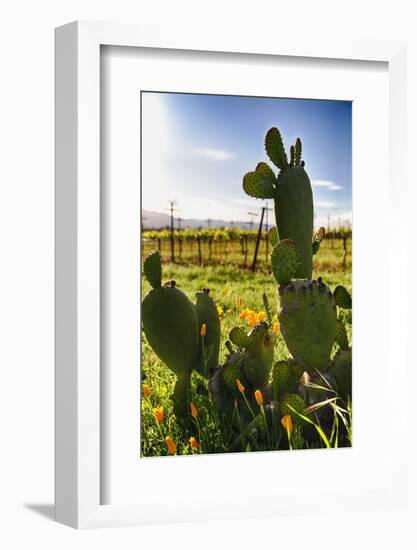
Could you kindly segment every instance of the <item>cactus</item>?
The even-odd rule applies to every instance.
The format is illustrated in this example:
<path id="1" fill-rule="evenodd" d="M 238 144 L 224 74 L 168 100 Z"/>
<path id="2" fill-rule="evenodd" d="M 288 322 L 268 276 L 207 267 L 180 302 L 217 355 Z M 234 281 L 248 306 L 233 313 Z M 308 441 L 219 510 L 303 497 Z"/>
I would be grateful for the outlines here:
<path id="1" fill-rule="evenodd" d="M 289 165 L 280 133 L 277 128 L 271 128 L 268 132 L 265 139 L 265 146 L 266 152 L 271 161 L 281 170 L 277 177 L 265 163 L 259 163 L 254 172 L 247 173 L 243 179 L 243 189 L 250 196 L 262 199 L 274 198 L 277 232 L 272 234 L 275 241 L 275 235 L 279 235 L 280 240 L 288 239 L 293 241 L 300 257 L 294 277 L 311 279 L 312 271 L 312 245 L 313 223 L 313 199 L 310 181 L 301 158 L 302 147 L 301 140 L 297 138 L 295 146 L 291 148 L 291 156 Z"/>
<path id="2" fill-rule="evenodd" d="M 352 307 L 352 300 L 350 295 L 346 288 L 340 285 L 335 288 L 334 293 L 334 297 L 336 305 L 344 309 L 351 309 Z"/>
<path id="3" fill-rule="evenodd" d="M 172 399 L 174 403 L 174 413 L 179 417 L 186 417 L 189 413 L 191 374 L 193 368 L 200 374 L 208 378 L 210 370 L 218 364 L 220 341 L 220 323 L 216 306 L 210 295 L 210 290 L 206 288 L 196 294 L 196 304 L 192 303 L 186 295 L 176 287 L 175 281 L 170 281 L 162 287 L 162 266 L 159 250 L 149 253 L 143 264 L 143 273 L 152 288 L 142 302 L 142 326 L 147 339 L 156 354 L 177 377 Z M 202 325 L 206 327 L 205 334 L 201 333 Z"/>
<path id="4" fill-rule="evenodd" d="M 201 291 L 196 293 L 196 302 L 195 306 L 200 334 L 198 355 L 195 368 L 201 375 L 207 378 L 211 369 L 218 364 L 219 356 L 221 330 L 220 327 L 220 322 L 217 309 L 211 296 L 209 288 L 205 288 Z M 204 323 L 206 326 L 206 333 L 203 337 L 201 334 L 201 328 Z"/>
<path id="5" fill-rule="evenodd" d="M 272 379 L 273 400 L 279 401 L 286 393 L 295 393 L 298 389 L 298 384 L 300 376 L 297 376 L 298 373 L 290 361 L 281 361 L 276 362 L 273 368 Z"/>
<path id="6" fill-rule="evenodd" d="M 298 414 L 303 414 L 303 412 L 306 407 L 304 400 L 298 395 L 293 393 L 289 393 L 283 396 L 280 407 L 281 416 L 290 415 L 295 423 L 300 425 L 304 425 L 305 421 L 296 414 L 294 413 L 293 408 Z"/>
<path id="7" fill-rule="evenodd" d="M 312 280 L 312 258 L 318 251 L 325 234 L 324 228 L 320 228 L 313 236 L 313 222 L 314 214 L 311 184 L 302 160 L 302 143 L 298 137 L 295 144 L 290 149 L 290 163 L 287 158 L 279 129 L 271 128 L 266 134 L 265 147 L 268 157 L 280 171 L 276 177 L 271 175 L 272 170 L 267 170 L 262 162 L 262 179 L 259 168 L 243 177 L 243 188 L 249 195 L 259 198 L 274 198 L 276 225 L 269 233 L 269 238 L 273 246 L 271 261 L 272 273 L 279 284 L 280 306 L 278 314 L 282 334 L 289 350 L 300 366 L 311 374 L 324 371 L 330 366 L 330 356 L 336 335 L 336 305 L 345 308 L 351 307 L 351 297 L 343 286 L 336 287 L 334 296 L 321 279 Z M 340 326 L 336 338 L 342 338 Z M 345 342 L 340 341 L 344 347 Z"/>
<path id="8" fill-rule="evenodd" d="M 352 397 L 352 352 L 351 348 L 338 350 L 339 351 L 334 358 L 332 368 L 332 373 L 336 381 L 338 392 L 345 401 Z"/>
<path id="9" fill-rule="evenodd" d="M 348 339 L 345 326 L 342 320 L 341 319 L 337 319 L 336 327 L 335 342 L 339 347 L 340 349 L 344 350 L 348 349 L 349 346 Z"/>
<path id="10" fill-rule="evenodd" d="M 255 389 L 263 386 L 267 384 L 273 361 L 273 353 L 275 342 L 275 337 L 271 332 L 267 323 L 263 322 L 252 328 L 248 335 L 248 343 L 245 349 L 246 353 L 246 357 L 243 365 L 243 369 L 245 376 L 248 381 Z"/>
<path id="11" fill-rule="evenodd" d="M 247 383 L 243 369 L 243 364 L 245 360 L 245 353 L 236 350 L 233 354 L 229 355 L 222 369 L 222 378 L 224 383 L 230 392 L 235 395 L 238 395 L 237 379 L 246 387 Z"/>
<path id="12" fill-rule="evenodd" d="M 300 262 L 300 257 L 297 249 L 293 241 L 288 239 L 283 239 L 277 243 L 273 250 L 271 257 L 271 265 L 274 276 L 278 283 L 288 283 L 295 275 Z"/>
<path id="13" fill-rule="evenodd" d="M 300 365 L 312 375 L 316 369 L 322 372 L 328 368 L 330 361 L 330 355 L 335 338 L 336 328 L 336 310 L 332 294 L 328 286 L 324 284 L 320 278 L 316 280 L 293 280 L 288 284 L 279 286 L 281 306 L 278 315 L 282 334 L 289 350 Z"/>

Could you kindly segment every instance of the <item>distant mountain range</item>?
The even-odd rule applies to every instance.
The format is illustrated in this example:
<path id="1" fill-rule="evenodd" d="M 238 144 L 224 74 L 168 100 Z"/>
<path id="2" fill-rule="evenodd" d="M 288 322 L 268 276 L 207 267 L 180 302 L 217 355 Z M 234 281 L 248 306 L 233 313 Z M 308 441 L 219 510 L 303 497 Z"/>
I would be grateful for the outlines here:
<path id="1" fill-rule="evenodd" d="M 214 220 L 216 219 L 205 220 L 190 218 L 192 219 L 185 219 L 181 218 L 180 221 L 181 228 L 196 228 L 209 227 L 214 228 L 229 227 L 233 224 L 234 227 L 246 228 L 250 228 L 250 222 L 236 221 Z M 170 227 L 170 215 L 163 213 L 144 210 L 142 212 L 142 224 L 144 229 L 158 229 Z M 176 230 L 179 226 L 179 218 L 175 217 L 174 222 Z M 260 222 L 255 220 L 255 226 Z"/>

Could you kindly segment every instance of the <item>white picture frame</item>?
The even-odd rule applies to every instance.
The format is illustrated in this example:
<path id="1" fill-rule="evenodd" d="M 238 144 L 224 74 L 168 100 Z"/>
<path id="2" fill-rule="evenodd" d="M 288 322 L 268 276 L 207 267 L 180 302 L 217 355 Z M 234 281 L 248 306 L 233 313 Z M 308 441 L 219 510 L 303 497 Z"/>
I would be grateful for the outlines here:
<path id="1" fill-rule="evenodd" d="M 132 504 L 101 504 L 101 429 L 100 370 L 101 298 L 100 275 L 100 50 L 103 45 L 195 51 L 222 52 L 305 58 L 323 58 L 335 60 L 378 61 L 388 64 L 389 82 L 389 168 L 391 225 L 396 228 L 387 237 L 387 246 L 395 248 L 394 264 L 397 270 L 405 265 L 406 241 L 402 238 L 403 247 L 394 247 L 395 239 L 405 225 L 404 165 L 401 159 L 405 146 L 405 45 L 400 42 L 375 41 L 327 43 L 323 41 L 290 41 L 258 34 L 249 41 L 246 33 L 233 32 L 212 34 L 209 29 L 198 29 L 186 36 L 177 34 L 174 29 L 107 23 L 75 22 L 56 29 L 56 239 L 56 432 L 56 521 L 78 528 L 130 525 L 161 521 L 160 511 L 150 506 L 146 508 Z M 348 506 L 391 505 L 405 499 L 406 483 L 404 466 L 406 458 L 400 444 L 388 458 L 387 483 L 383 490 L 364 489 L 356 494 L 339 493 L 337 497 Z M 242 517 L 250 513 L 237 496 L 233 508 L 233 497 L 215 507 L 201 507 L 187 518 L 195 520 L 222 517 Z M 399 332 L 401 355 L 399 359 L 397 393 L 402 404 L 397 417 L 398 422 L 405 418 L 406 336 Z M 285 503 L 268 506 L 268 515 L 297 510 L 297 500 L 301 494 L 287 495 Z M 175 499 L 166 502 L 162 519 L 166 521 L 187 520 Z M 260 510 L 253 515 L 263 515 Z"/>

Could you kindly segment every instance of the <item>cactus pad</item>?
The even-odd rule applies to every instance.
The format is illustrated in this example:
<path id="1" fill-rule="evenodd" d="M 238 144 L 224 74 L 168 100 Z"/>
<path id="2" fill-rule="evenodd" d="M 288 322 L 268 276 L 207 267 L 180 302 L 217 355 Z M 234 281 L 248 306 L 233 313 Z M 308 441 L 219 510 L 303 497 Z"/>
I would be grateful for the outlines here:
<path id="1" fill-rule="evenodd" d="M 184 293 L 176 287 L 166 286 L 152 289 L 142 301 L 142 325 L 148 341 L 158 357 L 177 375 L 181 376 L 191 371 L 195 363 L 197 357 L 199 341 L 199 329 L 197 316 L 194 305 Z"/>
<path id="2" fill-rule="evenodd" d="M 198 326 L 206 325 L 206 332 L 203 342 L 201 334 L 199 340 L 199 347 L 197 361 L 194 368 L 203 376 L 208 377 L 210 369 L 218 365 L 220 344 L 221 334 L 220 321 L 217 309 L 208 289 L 196 293 L 196 302 L 195 306 L 198 322 Z"/>
<path id="3" fill-rule="evenodd" d="M 148 255 L 144 261 L 143 266 L 143 272 L 150 285 L 154 288 L 161 287 L 162 281 L 162 269 L 160 252 L 157 249 Z"/>
<path id="4" fill-rule="evenodd" d="M 301 425 L 305 424 L 305 421 L 298 416 L 298 415 L 294 413 L 293 409 L 300 414 L 302 414 L 306 406 L 302 398 L 297 395 L 293 393 L 287 393 L 282 399 L 280 407 L 281 416 L 290 415 L 295 423 Z"/>
<path id="5" fill-rule="evenodd" d="M 271 242 L 272 247 L 275 247 L 279 240 L 277 228 L 276 227 L 272 227 L 269 231 L 268 233 L 268 237 L 270 244 Z"/>
<path id="6" fill-rule="evenodd" d="M 295 160 L 295 165 L 300 165 L 302 153 L 302 144 L 300 138 L 298 138 L 296 139 L 295 148 L 295 155 L 294 162 Z"/>
<path id="7" fill-rule="evenodd" d="M 311 279 L 312 273 L 312 246 L 313 224 L 314 213 L 313 210 L 313 198 L 311 184 L 308 176 L 302 165 L 287 168 L 279 173 L 278 178 L 278 183 L 276 187 L 275 212 L 276 223 L 280 239 L 289 239 L 293 241 L 300 255 L 300 262 L 295 277 Z"/>
<path id="8" fill-rule="evenodd" d="M 334 358 L 332 371 L 337 385 L 338 392 L 342 398 L 346 401 L 348 397 L 352 398 L 352 351 L 349 347 L 348 349 L 339 351 Z"/>
<path id="9" fill-rule="evenodd" d="M 290 284 L 279 286 L 280 300 L 280 307 L 278 315 L 282 334 L 289 350 L 300 366 L 313 375 L 316 369 L 322 372 L 328 368 L 330 361 L 330 355 L 336 334 L 336 310 L 332 294 L 328 286 L 323 283 L 320 278 L 316 280 L 293 280 Z"/>
<path id="10" fill-rule="evenodd" d="M 243 188 L 247 195 L 257 198 L 262 199 L 270 199 L 275 197 L 275 188 L 273 184 L 270 180 L 266 179 L 262 173 L 254 171 L 256 172 L 249 172 L 244 176 L 243 181 Z"/>
<path id="11" fill-rule="evenodd" d="M 318 251 L 320 247 L 322 241 L 325 235 L 325 229 L 324 227 L 320 227 L 315 233 L 313 237 L 312 248 L 312 254 L 315 255 Z"/>
<path id="12" fill-rule="evenodd" d="M 241 327 L 234 327 L 230 332 L 229 337 L 230 341 L 237 347 L 240 349 L 242 349 L 246 348 L 249 343 L 249 338 L 245 330 Z"/>
<path id="13" fill-rule="evenodd" d="M 274 186 L 275 186 L 277 182 L 276 177 L 273 171 L 267 163 L 263 162 L 259 162 L 255 170 L 258 173 L 264 178 L 264 180 L 268 181 Z"/>
<path id="14" fill-rule="evenodd" d="M 278 283 L 288 283 L 295 275 L 300 262 L 300 256 L 293 241 L 288 239 L 280 240 L 272 251 L 271 262 L 273 274 Z"/>
<path id="15" fill-rule="evenodd" d="M 277 128 L 271 128 L 267 133 L 265 139 L 265 147 L 267 154 L 270 159 L 277 167 L 281 169 L 286 167 L 288 163 L 287 155 L 284 148 L 281 135 Z"/>
<path id="16" fill-rule="evenodd" d="M 280 400 L 282 396 L 288 393 L 292 393 L 297 391 L 298 383 L 296 376 L 292 367 L 290 363 L 286 361 L 277 361 L 273 367 L 272 378 L 272 382 L 273 396 L 274 400 Z"/>
<path id="17" fill-rule="evenodd" d="M 238 394 L 239 392 L 237 385 L 236 380 L 239 380 L 245 388 L 247 383 L 242 367 L 245 357 L 243 353 L 238 351 L 230 355 L 221 370 L 222 374 L 222 378 L 224 383 L 230 392 L 234 394 Z"/>
<path id="18" fill-rule="evenodd" d="M 352 307 L 352 300 L 350 295 L 346 288 L 340 285 L 335 288 L 334 293 L 334 298 L 336 305 L 344 309 L 351 309 Z"/>
<path id="19" fill-rule="evenodd" d="M 337 319 L 336 327 L 335 342 L 339 347 L 340 349 L 344 350 L 348 349 L 349 346 L 347 334 L 345 326 L 342 320 L 341 319 Z"/>

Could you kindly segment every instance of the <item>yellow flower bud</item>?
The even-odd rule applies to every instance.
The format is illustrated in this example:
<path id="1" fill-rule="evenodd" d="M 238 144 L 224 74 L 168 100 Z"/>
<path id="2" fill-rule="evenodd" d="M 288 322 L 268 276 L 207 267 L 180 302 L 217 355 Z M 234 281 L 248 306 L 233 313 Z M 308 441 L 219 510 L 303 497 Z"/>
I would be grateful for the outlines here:
<path id="1" fill-rule="evenodd" d="M 189 444 L 191 447 L 191 448 L 195 449 L 199 447 L 199 443 L 197 439 L 195 437 L 191 436 L 189 439 Z"/>
<path id="2" fill-rule="evenodd" d="M 171 454 L 175 454 L 177 450 L 176 444 L 174 442 L 170 436 L 166 436 L 165 439 L 168 451 Z"/>
<path id="3" fill-rule="evenodd" d="M 260 390 L 258 388 L 254 393 L 256 401 L 258 405 L 262 405 L 263 403 L 263 396 Z"/>
<path id="4" fill-rule="evenodd" d="M 159 423 L 163 422 L 164 418 L 164 410 L 163 406 L 160 406 L 153 409 L 153 412 L 155 420 Z"/>
<path id="5" fill-rule="evenodd" d="M 146 398 L 150 396 L 150 389 L 148 385 L 147 384 L 143 384 L 142 389 L 143 396 Z"/>
<path id="6" fill-rule="evenodd" d="M 206 324 L 204 322 L 201 326 L 200 334 L 203 338 L 206 334 L 207 330 Z"/>
<path id="7" fill-rule="evenodd" d="M 239 379 L 236 379 L 236 384 L 239 391 L 239 392 L 244 393 L 245 389 L 245 388 Z"/>
<path id="8" fill-rule="evenodd" d="M 276 322 L 273 325 L 273 333 L 276 335 L 279 331 L 279 324 L 280 323 Z"/>
<path id="9" fill-rule="evenodd" d="M 292 419 L 291 415 L 286 415 L 282 417 L 281 422 L 281 423 L 285 430 L 289 433 L 293 430 L 293 426 Z"/>
<path id="10" fill-rule="evenodd" d="M 191 414 L 193 418 L 196 418 L 198 415 L 198 411 L 196 407 L 192 401 L 191 403 Z"/>

